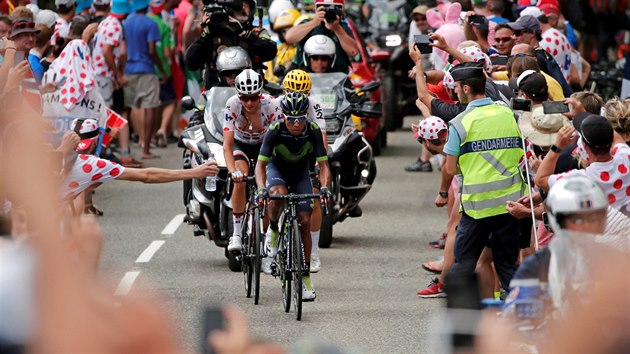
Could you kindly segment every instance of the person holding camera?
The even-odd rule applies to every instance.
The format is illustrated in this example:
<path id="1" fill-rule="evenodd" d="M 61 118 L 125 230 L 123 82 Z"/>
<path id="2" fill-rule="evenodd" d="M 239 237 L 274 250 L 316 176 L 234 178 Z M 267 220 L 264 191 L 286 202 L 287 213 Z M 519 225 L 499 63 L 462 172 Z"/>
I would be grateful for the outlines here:
<path id="1" fill-rule="evenodd" d="M 202 70 L 205 66 L 204 87 L 208 89 L 219 84 L 216 66 L 216 61 L 219 53 L 227 47 L 240 46 L 246 50 L 253 64 L 253 69 L 260 73 L 264 67 L 263 63 L 274 59 L 277 53 L 276 45 L 267 32 L 260 27 L 253 27 L 252 24 L 255 2 L 248 0 L 244 2 L 240 0 L 225 1 L 205 0 L 204 16 L 201 24 L 204 29 L 200 38 L 191 44 L 186 53 L 186 61 L 190 70 Z"/>
<path id="2" fill-rule="evenodd" d="M 285 35 L 285 39 L 288 44 L 297 44 L 297 51 L 294 63 L 298 66 L 306 66 L 309 64 L 304 62 L 304 48 L 308 39 L 316 35 L 324 35 L 332 39 L 335 45 L 336 51 L 336 59 L 333 63 L 329 71 L 334 72 L 341 72 L 348 73 L 350 65 L 350 58 L 358 54 L 358 48 L 347 24 L 342 20 L 344 16 L 343 10 L 345 5 L 343 0 L 315 0 L 316 13 L 314 19 L 300 24 L 291 28 Z"/>

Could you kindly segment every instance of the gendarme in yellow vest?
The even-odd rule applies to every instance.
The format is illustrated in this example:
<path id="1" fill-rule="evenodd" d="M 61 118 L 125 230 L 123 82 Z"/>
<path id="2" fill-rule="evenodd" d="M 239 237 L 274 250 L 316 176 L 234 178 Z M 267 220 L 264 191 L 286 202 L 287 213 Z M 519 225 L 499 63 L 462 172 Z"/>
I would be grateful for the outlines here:
<path id="1" fill-rule="evenodd" d="M 468 109 L 450 122 L 457 131 L 460 138 L 460 154 L 458 158 L 458 163 L 463 177 L 461 197 L 461 207 L 466 214 L 475 219 L 479 219 L 507 213 L 506 201 L 515 201 L 524 195 L 526 188 L 521 176 L 518 165 L 523 155 L 521 135 L 512 111 L 507 107 L 495 104 Z"/>

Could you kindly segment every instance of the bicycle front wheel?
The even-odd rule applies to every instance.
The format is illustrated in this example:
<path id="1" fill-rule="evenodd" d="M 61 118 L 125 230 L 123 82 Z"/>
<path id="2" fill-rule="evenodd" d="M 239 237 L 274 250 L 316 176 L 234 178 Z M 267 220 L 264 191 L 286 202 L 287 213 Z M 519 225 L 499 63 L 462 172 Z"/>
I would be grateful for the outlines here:
<path id="1" fill-rule="evenodd" d="M 253 269 L 251 260 L 252 250 L 251 240 L 252 240 L 251 234 L 253 233 L 250 230 L 254 229 L 251 226 L 252 220 L 250 213 L 246 213 L 244 219 L 242 223 L 243 227 L 242 238 L 242 247 L 241 252 L 242 266 L 244 285 L 247 299 L 251 297 L 252 287 Z"/>
<path id="2" fill-rule="evenodd" d="M 253 256 L 251 260 L 253 264 L 253 279 L 254 301 L 255 304 L 258 304 L 259 300 L 260 286 L 261 262 L 261 223 L 260 210 L 257 208 L 255 208 L 253 214 L 252 226 L 253 232 L 249 234 L 253 236 Z"/>
<path id="3" fill-rule="evenodd" d="M 297 220 L 292 221 L 292 235 L 291 233 L 292 241 L 292 262 L 293 294 L 294 307 L 296 320 L 300 321 L 302 314 L 302 280 L 303 258 L 303 251 L 301 235 Z"/>
<path id="4" fill-rule="evenodd" d="M 290 237 L 286 237 L 284 228 L 283 226 L 283 230 L 280 234 L 278 255 L 276 255 L 282 288 L 282 298 L 284 311 L 288 313 L 290 311 L 291 301 L 291 261 L 290 263 L 291 258 Z"/>

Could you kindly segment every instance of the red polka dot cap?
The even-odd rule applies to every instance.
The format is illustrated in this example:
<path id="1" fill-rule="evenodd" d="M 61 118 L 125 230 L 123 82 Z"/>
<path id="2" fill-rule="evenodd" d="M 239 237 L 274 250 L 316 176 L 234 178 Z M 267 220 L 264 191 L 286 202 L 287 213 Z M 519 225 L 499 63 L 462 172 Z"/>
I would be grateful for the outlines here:
<path id="1" fill-rule="evenodd" d="M 71 126 L 71 129 L 78 134 L 81 139 L 81 141 L 75 150 L 79 151 L 84 151 L 88 149 L 99 134 L 99 130 L 98 121 L 95 119 L 74 119 Z M 76 126 L 80 124 L 79 128 Z"/>
<path id="2" fill-rule="evenodd" d="M 446 123 L 441 118 L 434 116 L 430 116 L 420 121 L 418 130 L 416 138 L 420 138 L 428 140 L 436 140 L 444 137 L 448 131 L 448 127 Z"/>

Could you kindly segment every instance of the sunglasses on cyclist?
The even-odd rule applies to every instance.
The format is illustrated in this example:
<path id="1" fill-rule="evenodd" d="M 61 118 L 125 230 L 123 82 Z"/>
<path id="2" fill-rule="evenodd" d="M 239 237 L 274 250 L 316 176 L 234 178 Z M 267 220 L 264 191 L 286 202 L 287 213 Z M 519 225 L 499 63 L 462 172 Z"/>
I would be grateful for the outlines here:
<path id="1" fill-rule="evenodd" d="M 33 29 L 35 27 L 35 23 L 31 22 L 18 22 L 13 25 L 14 30 L 15 29 L 22 29 L 29 28 Z"/>
<path id="2" fill-rule="evenodd" d="M 314 61 L 330 61 L 330 57 L 329 56 L 319 55 L 313 55 L 309 57 L 309 58 Z"/>
<path id="3" fill-rule="evenodd" d="M 306 121 L 306 115 L 301 115 L 303 116 L 286 116 L 286 119 L 287 123 L 294 124 L 298 124 Z"/>
<path id="4" fill-rule="evenodd" d="M 239 98 L 242 102 L 254 102 L 260 100 L 260 95 L 240 95 Z"/>

